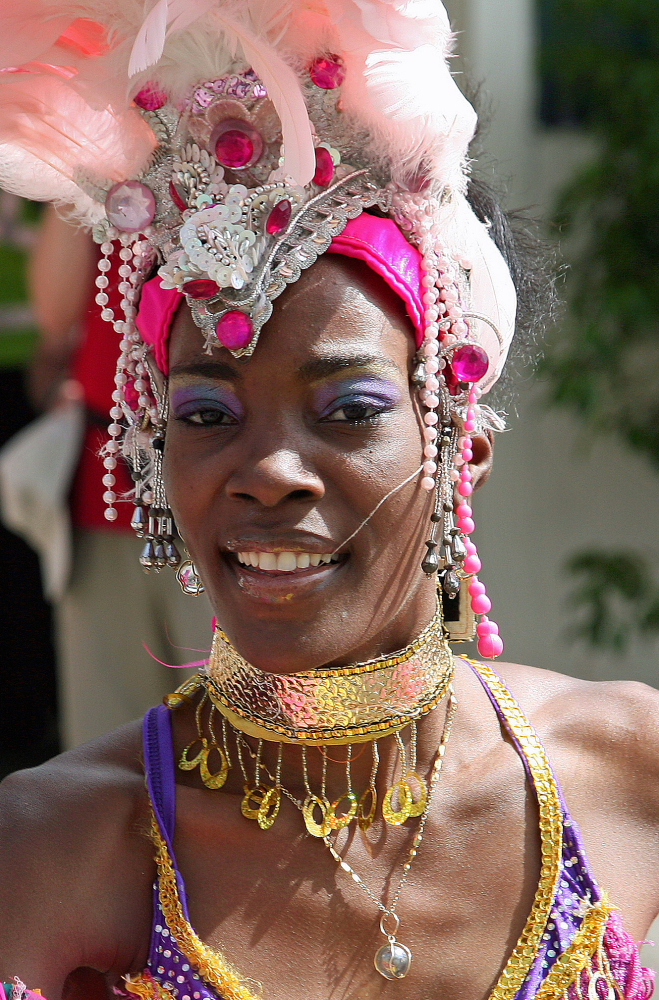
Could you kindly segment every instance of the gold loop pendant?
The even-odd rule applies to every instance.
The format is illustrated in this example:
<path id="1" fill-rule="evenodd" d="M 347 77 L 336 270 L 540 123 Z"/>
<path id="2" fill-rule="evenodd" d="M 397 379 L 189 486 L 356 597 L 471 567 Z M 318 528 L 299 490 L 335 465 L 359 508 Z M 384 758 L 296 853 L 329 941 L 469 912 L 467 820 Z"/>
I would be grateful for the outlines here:
<path id="1" fill-rule="evenodd" d="M 200 737 L 196 737 L 183 751 L 178 766 L 180 770 L 189 771 L 194 770 L 200 763 L 204 753 L 206 741 Z M 189 753 L 196 743 L 201 744 L 201 749 L 195 758 L 191 760 L 189 757 Z"/>
<path id="2" fill-rule="evenodd" d="M 377 804 L 377 793 L 374 787 L 368 787 L 362 795 L 359 801 L 358 810 L 358 823 L 361 830 L 365 832 L 371 827 L 375 819 Z M 366 804 L 370 795 L 370 808 L 368 813 L 366 813 Z"/>
<path id="3" fill-rule="evenodd" d="M 405 779 L 412 794 L 413 800 L 409 812 L 410 818 L 417 818 L 421 816 L 425 810 L 428 798 L 428 788 L 423 778 L 416 771 L 408 773 Z M 419 800 L 414 800 L 412 787 L 410 782 L 415 780 L 419 787 Z"/>
<path id="4" fill-rule="evenodd" d="M 259 811 L 269 789 L 263 785 L 251 786 L 247 784 L 244 787 L 245 794 L 241 804 L 241 810 L 242 814 L 245 818 L 257 820 Z"/>
<path id="5" fill-rule="evenodd" d="M 358 798 L 354 792 L 347 792 L 332 803 L 327 813 L 327 821 L 331 829 L 336 830 L 343 829 L 348 826 L 355 816 L 357 812 L 358 804 Z M 337 810 L 339 806 L 344 800 L 348 800 L 350 804 L 347 812 L 341 816 L 337 816 Z"/>
<path id="6" fill-rule="evenodd" d="M 257 813 L 257 819 L 259 827 L 264 830 L 270 829 L 274 823 L 278 815 L 281 804 L 281 790 L 277 787 L 271 787 L 267 792 L 262 801 Z"/>
<path id="7" fill-rule="evenodd" d="M 327 816 L 331 807 L 328 801 L 315 795 L 311 794 L 305 800 L 302 811 L 305 824 L 308 832 L 313 836 L 319 838 L 326 837 L 331 828 L 328 821 Z M 314 816 L 314 811 L 316 808 L 320 809 L 322 819 L 320 824 L 316 822 Z"/>
<path id="8" fill-rule="evenodd" d="M 413 800 L 412 792 L 406 779 L 401 779 L 388 790 L 383 801 L 382 811 L 385 821 L 391 825 L 401 825 L 407 821 L 410 817 Z M 399 803 L 399 810 L 393 809 L 393 796 L 398 791 Z"/>
<path id="9" fill-rule="evenodd" d="M 204 740 L 204 748 L 200 756 L 200 775 L 203 782 L 206 787 L 213 790 L 220 789 L 226 782 L 229 772 L 229 765 L 225 754 L 217 745 L 211 744 Z M 218 753 L 220 760 L 220 769 L 214 774 L 209 770 L 208 762 L 210 755 L 214 749 Z"/>

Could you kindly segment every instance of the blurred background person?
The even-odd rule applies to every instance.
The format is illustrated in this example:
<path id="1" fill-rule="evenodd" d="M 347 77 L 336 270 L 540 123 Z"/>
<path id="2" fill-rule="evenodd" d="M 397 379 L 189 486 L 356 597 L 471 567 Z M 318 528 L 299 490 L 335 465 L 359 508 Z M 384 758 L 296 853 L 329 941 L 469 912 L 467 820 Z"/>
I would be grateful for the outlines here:
<path id="1" fill-rule="evenodd" d="M 57 753 L 59 748 L 55 667 L 55 656 L 51 636 L 51 608 L 43 597 L 38 557 L 24 540 L 6 528 L 0 520 L 0 632 L 2 639 L 0 718 L 0 777 L 13 770 L 38 764 Z M 36 416 L 24 390 L 24 374 L 35 339 L 25 280 L 25 260 L 34 236 L 34 206 L 0 190 L 0 401 L 0 447 Z"/>
<path id="2" fill-rule="evenodd" d="M 137 559 L 140 546 L 130 525 L 132 502 L 118 502 L 119 519 L 111 523 L 104 519 L 102 447 L 108 435 L 119 336 L 101 316 L 103 293 L 96 285 L 98 253 L 91 236 L 47 207 L 42 218 L 29 263 L 29 290 L 40 337 L 28 376 L 29 395 L 36 409 L 45 411 L 71 400 L 80 400 L 84 408 L 85 424 L 83 442 L 69 497 L 73 534 L 73 553 L 70 580 L 54 607 L 62 747 L 73 747 L 138 717 L 185 678 L 161 663 L 179 663 L 199 658 L 210 642 L 212 615 L 205 596 L 193 600 L 183 595 L 172 573 L 144 573 Z M 122 461 L 114 472 L 117 482 L 113 488 L 120 498 L 133 487 L 127 467 Z M 113 269 L 122 266 L 118 257 L 112 261 Z"/>

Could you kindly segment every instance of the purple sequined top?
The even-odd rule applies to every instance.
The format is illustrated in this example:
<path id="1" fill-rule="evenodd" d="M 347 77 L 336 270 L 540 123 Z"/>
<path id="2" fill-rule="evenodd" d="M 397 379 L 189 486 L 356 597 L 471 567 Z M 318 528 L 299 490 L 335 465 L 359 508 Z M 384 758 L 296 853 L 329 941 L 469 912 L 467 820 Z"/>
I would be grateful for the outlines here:
<path id="1" fill-rule="evenodd" d="M 529 1000 L 536 995 L 558 959 L 566 953 L 583 923 L 585 913 L 603 898 L 586 855 L 578 827 L 571 818 L 560 789 L 563 825 L 562 855 L 558 883 L 535 957 L 516 995 L 516 1000 Z M 182 1000 L 224 1000 L 227 995 L 208 983 L 191 954 L 189 940 L 177 941 L 175 927 L 169 926 L 163 908 L 163 878 L 161 869 L 154 887 L 154 916 L 148 966 L 143 975 L 127 983 L 125 996 Z M 170 711 L 164 706 L 157 706 L 146 715 L 144 726 L 145 767 L 150 796 L 171 863 L 180 900 L 180 916 L 191 933 L 185 884 L 177 866 L 172 844 L 176 818 L 175 765 Z M 626 1000 L 647 1000 L 652 995 L 654 974 L 641 966 L 638 947 L 626 932 L 618 915 L 614 913 L 607 917 L 605 934 L 600 942 L 609 973 L 615 978 L 617 996 Z M 518 738 L 492 687 L 474 665 L 475 670 L 522 759 L 531 786 L 538 792 L 528 752 Z M 587 982 L 581 979 L 577 990 L 573 984 L 566 992 L 575 1000 L 580 994 L 613 999 L 608 985 L 599 975 L 601 956 L 594 959 L 590 974 L 594 990 L 587 990 Z M 199 941 L 204 953 L 213 954 Z"/>

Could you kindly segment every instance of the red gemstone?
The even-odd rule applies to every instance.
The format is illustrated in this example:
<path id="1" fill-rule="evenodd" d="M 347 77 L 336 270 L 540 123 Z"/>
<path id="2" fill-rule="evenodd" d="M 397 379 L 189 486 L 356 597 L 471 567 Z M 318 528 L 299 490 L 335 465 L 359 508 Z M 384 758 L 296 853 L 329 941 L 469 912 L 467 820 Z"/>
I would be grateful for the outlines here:
<path id="1" fill-rule="evenodd" d="M 157 110 L 164 106 L 168 100 L 168 94 L 152 83 L 148 83 L 135 95 L 134 100 L 137 105 L 144 110 L 153 111 Z"/>
<path id="2" fill-rule="evenodd" d="M 218 161 L 224 166 L 232 170 L 243 169 L 251 166 L 259 160 L 263 152 L 264 144 L 260 133 L 248 123 L 237 119 L 231 119 L 223 122 L 215 129 L 211 141 Z"/>
<path id="3" fill-rule="evenodd" d="M 187 203 L 177 187 L 172 180 L 170 181 L 169 188 L 169 192 L 173 202 L 179 209 L 182 212 L 186 211 L 188 207 Z"/>
<path id="4" fill-rule="evenodd" d="M 336 55 L 318 58 L 313 62 L 309 68 L 309 72 L 312 80 L 319 88 L 329 90 L 336 89 L 343 83 L 346 74 L 345 67 L 342 60 Z"/>
<path id="5" fill-rule="evenodd" d="M 219 341 L 231 351 L 241 350 L 248 346 L 253 336 L 254 330 L 251 318 L 246 314 L 237 310 L 233 310 L 224 314 L 216 326 L 216 333 Z"/>
<path id="6" fill-rule="evenodd" d="M 211 298 L 219 293 L 219 287 L 217 283 L 209 279 L 194 279 L 184 284 L 182 288 L 184 294 L 194 299 L 206 299 Z"/>
<path id="7" fill-rule="evenodd" d="M 283 199 L 275 205 L 269 214 L 266 223 L 266 230 L 269 235 L 277 235 L 286 229 L 290 221 L 292 214 L 292 205 L 289 199 Z"/>
<path id="8" fill-rule="evenodd" d="M 485 350 L 477 344 L 470 344 L 459 348 L 453 355 L 451 366 L 458 379 L 463 382 L 474 383 L 483 378 L 489 367 L 489 358 Z"/>
<path id="9" fill-rule="evenodd" d="M 331 154 L 327 148 L 323 146 L 318 146 L 315 151 L 316 161 L 316 170 L 313 178 L 313 182 L 320 187 L 328 187 L 332 181 L 335 174 L 335 165 Z"/>

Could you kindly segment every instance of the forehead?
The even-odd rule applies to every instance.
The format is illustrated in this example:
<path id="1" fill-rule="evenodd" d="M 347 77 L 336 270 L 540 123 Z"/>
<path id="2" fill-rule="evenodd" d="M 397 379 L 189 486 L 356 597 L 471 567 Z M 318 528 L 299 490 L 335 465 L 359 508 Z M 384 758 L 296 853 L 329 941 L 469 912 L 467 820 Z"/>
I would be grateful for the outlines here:
<path id="1" fill-rule="evenodd" d="M 246 362 L 251 368 L 274 364 L 281 374 L 286 368 L 297 369 L 307 361 L 351 344 L 351 351 L 393 359 L 405 372 L 415 350 L 413 326 L 399 297 L 362 262 L 334 255 L 324 255 L 273 303 L 273 314 L 263 328 L 253 356 Z M 195 325 L 187 308 L 181 308 L 173 326 L 170 344 L 170 367 L 175 367 L 203 354 L 203 335 Z M 220 347 L 213 352 L 219 358 L 233 360 L 226 349 Z"/>

